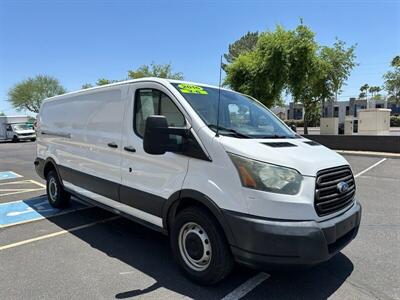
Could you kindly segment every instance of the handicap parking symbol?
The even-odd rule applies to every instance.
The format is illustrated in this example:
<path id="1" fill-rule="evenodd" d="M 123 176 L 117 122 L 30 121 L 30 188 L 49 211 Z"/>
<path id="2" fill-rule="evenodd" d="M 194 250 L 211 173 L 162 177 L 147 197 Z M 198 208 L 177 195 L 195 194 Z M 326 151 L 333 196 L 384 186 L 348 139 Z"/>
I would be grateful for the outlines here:
<path id="1" fill-rule="evenodd" d="M 0 172 L 0 180 L 12 179 L 22 177 L 22 176 L 18 174 L 11 171 L 4 171 Z"/>
<path id="2" fill-rule="evenodd" d="M 36 220 L 42 219 L 65 213 L 74 211 L 85 208 L 86 206 L 80 203 L 72 200 L 68 208 L 62 210 L 60 209 L 54 208 L 49 204 L 46 196 L 42 196 L 37 198 L 0 204 L 0 227 L 5 227 L 20 223 Z"/>

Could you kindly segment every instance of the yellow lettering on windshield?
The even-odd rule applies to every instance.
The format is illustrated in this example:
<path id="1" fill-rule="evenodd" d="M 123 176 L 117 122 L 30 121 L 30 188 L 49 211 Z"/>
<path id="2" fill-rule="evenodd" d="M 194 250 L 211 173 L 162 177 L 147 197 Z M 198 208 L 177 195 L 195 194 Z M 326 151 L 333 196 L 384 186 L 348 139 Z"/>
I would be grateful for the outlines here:
<path id="1" fill-rule="evenodd" d="M 208 93 L 202 87 L 194 85 L 188 84 L 179 84 L 178 86 L 180 90 L 182 93 L 193 94 L 198 94 L 207 95 Z"/>

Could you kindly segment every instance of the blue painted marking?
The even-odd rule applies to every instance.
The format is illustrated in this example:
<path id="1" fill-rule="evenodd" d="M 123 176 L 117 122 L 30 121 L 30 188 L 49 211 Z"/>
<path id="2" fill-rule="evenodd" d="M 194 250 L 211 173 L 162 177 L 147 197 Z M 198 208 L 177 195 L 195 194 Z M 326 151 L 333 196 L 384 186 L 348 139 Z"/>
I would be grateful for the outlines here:
<path id="1" fill-rule="evenodd" d="M 46 218 L 56 215 L 61 213 L 70 212 L 87 207 L 79 202 L 73 201 L 70 202 L 70 206 L 64 209 L 58 209 L 51 207 L 48 201 L 46 196 L 37 198 L 0 204 L 0 226 L 5 226 L 11 224 Z"/>
<path id="2" fill-rule="evenodd" d="M 0 180 L 12 179 L 21 177 L 21 176 L 11 171 L 2 171 L 4 172 L 0 172 Z"/>

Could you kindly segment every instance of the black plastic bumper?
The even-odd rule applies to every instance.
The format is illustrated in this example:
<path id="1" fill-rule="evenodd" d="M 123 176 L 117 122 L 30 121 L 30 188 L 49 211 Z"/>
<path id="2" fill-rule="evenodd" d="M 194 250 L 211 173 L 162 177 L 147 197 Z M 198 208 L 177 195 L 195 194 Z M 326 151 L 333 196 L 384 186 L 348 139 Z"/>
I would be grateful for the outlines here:
<path id="1" fill-rule="evenodd" d="M 237 262 L 253 267 L 258 268 L 270 267 L 274 265 L 306 266 L 314 265 L 327 260 L 336 254 L 348 244 L 357 234 L 361 218 L 361 206 L 357 201 L 352 207 L 342 214 L 331 219 L 322 222 L 310 221 L 284 221 L 259 218 L 252 216 L 240 214 L 230 211 L 224 211 L 225 216 L 232 231 L 235 239 L 235 244 L 230 246 Z"/>

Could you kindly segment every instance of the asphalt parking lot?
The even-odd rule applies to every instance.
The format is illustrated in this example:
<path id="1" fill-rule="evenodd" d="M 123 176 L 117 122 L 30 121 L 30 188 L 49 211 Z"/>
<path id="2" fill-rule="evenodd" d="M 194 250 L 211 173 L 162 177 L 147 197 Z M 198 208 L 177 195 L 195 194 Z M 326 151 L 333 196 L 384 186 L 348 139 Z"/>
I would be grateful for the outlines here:
<path id="1" fill-rule="evenodd" d="M 35 144 L 31 142 L 21 143 L 0 143 L 0 208 L 10 202 L 17 207 L 7 222 L 8 215 L 1 215 L 0 232 L 0 299 L 125 299 L 135 297 L 153 299 L 313 299 L 400 299 L 400 159 L 358 156 L 346 156 L 357 178 L 357 197 L 363 206 L 363 217 L 358 237 L 339 254 L 329 261 L 312 269 L 294 272 L 268 274 L 239 267 L 221 284 L 211 287 L 203 287 L 192 283 L 182 275 L 172 258 L 167 237 L 127 220 L 97 208 L 84 206 L 77 202 L 66 211 L 55 211 L 47 207 L 43 180 L 37 176 L 34 170 Z M 36 206 L 40 214 L 29 207 Z"/>

